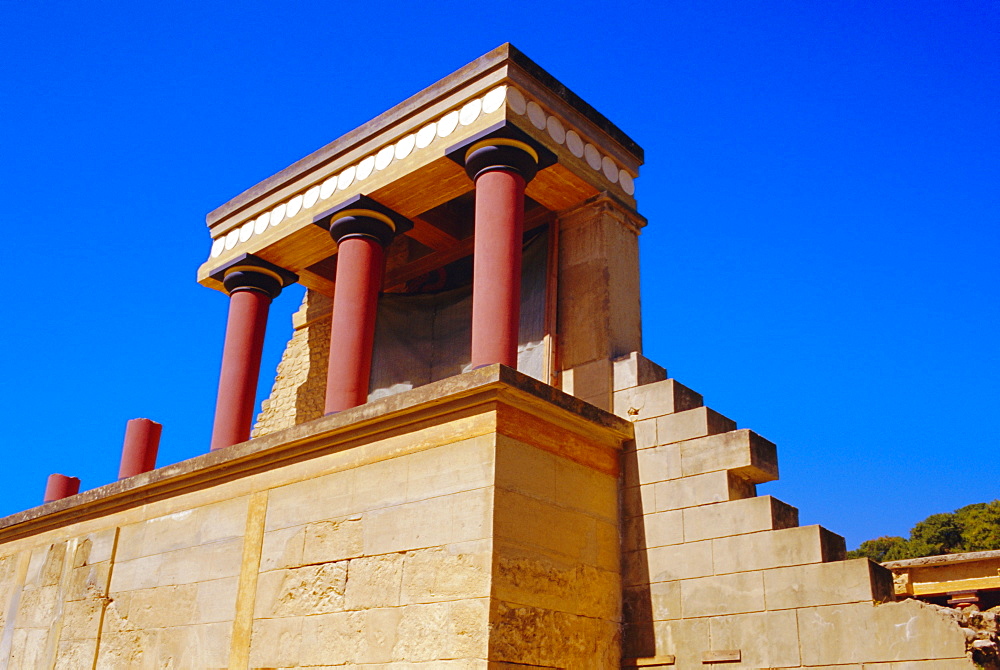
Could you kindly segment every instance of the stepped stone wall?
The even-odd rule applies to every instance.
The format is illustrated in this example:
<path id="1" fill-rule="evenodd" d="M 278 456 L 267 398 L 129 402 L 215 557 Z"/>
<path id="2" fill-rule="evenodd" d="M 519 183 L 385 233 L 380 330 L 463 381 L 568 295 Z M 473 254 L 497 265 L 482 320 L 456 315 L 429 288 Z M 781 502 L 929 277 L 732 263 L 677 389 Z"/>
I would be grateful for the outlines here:
<path id="1" fill-rule="evenodd" d="M 703 405 L 703 397 L 666 376 L 665 371 L 635 354 L 614 363 L 613 410 L 633 422 L 635 441 L 624 450 L 621 495 L 624 600 L 623 667 L 746 668 L 838 667 L 843 668 L 970 668 L 965 635 L 953 619 L 939 609 L 913 600 L 894 602 L 892 572 L 866 559 L 845 561 L 844 539 L 820 526 L 799 527 L 797 509 L 772 497 L 756 495 L 756 486 L 778 478 L 776 445 Z"/>

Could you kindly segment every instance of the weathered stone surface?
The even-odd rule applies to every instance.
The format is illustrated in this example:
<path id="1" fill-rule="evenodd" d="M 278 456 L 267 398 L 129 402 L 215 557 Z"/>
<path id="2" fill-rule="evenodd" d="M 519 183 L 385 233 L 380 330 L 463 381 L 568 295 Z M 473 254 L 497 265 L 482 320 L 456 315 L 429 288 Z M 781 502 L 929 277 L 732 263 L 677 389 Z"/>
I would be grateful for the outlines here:
<path id="1" fill-rule="evenodd" d="M 344 519 L 314 522 L 307 525 L 305 531 L 302 559 L 302 564 L 324 563 L 354 558 L 363 555 L 363 522 L 361 516 Z"/>
<path id="2" fill-rule="evenodd" d="M 489 596 L 493 556 L 491 541 L 480 541 L 471 543 L 407 552 L 403 560 L 401 603 L 406 604 L 424 603 L 463 598 Z"/>
<path id="3" fill-rule="evenodd" d="M 663 512 L 657 512 L 636 517 L 627 518 L 624 523 L 622 546 L 624 552 L 634 551 L 640 549 L 677 544 L 684 542 L 683 521 L 683 510 L 678 510 Z"/>
<path id="4" fill-rule="evenodd" d="M 764 583 L 769 609 L 797 608 L 858 602 L 889 601 L 894 599 L 891 572 L 863 558 L 854 560 L 781 568 L 764 571 Z"/>
<path id="5" fill-rule="evenodd" d="M 616 623 L 533 607 L 520 606 L 496 600 L 492 606 L 492 628 L 488 653 L 491 660 L 545 667 L 574 668 L 609 668 L 618 666 L 620 655 L 619 629 Z"/>
<path id="6" fill-rule="evenodd" d="M 76 670 L 93 667 L 97 654 L 97 638 L 77 640 L 64 639 L 59 642 L 54 665 L 55 670 Z"/>
<path id="7" fill-rule="evenodd" d="M 488 639 L 489 607 L 485 599 L 411 605 L 404 607 L 398 626 L 395 645 L 392 650 L 393 659 L 415 662 L 465 658 L 486 659 Z"/>
<path id="8" fill-rule="evenodd" d="M 96 599 L 81 600 L 65 603 L 62 614 L 62 621 L 61 640 L 79 640 L 96 639 L 99 635 L 100 622 L 104 607 L 104 601 Z"/>
<path id="9" fill-rule="evenodd" d="M 546 557 L 533 556 L 500 545 L 493 582 L 493 595 L 501 600 L 539 608 L 557 610 L 612 621 L 618 620 L 621 607 L 621 579 L 617 572 L 611 572 L 587 565 L 560 562 Z"/>
<path id="10" fill-rule="evenodd" d="M 629 483 L 647 484 L 679 478 L 683 475 L 681 464 L 681 449 L 679 444 L 668 444 L 644 449 L 639 449 L 629 454 L 626 458 L 626 471 L 629 476 Z M 630 460 L 635 464 L 631 468 L 627 467 Z"/>
<path id="11" fill-rule="evenodd" d="M 741 663 L 745 666 L 757 668 L 795 667 L 800 665 L 799 642 L 798 628 L 795 611 L 782 611 L 715 617 L 710 619 L 711 644 L 713 649 L 737 649 L 741 651 Z"/>
<path id="12" fill-rule="evenodd" d="M 965 637 L 949 617 L 944 616 L 929 606 L 911 599 L 900 602 L 877 605 L 862 603 L 800 609 L 798 615 L 803 665 L 846 663 L 871 663 L 883 661 L 909 661 L 932 658 L 949 658 L 962 659 L 965 655 Z M 829 631 L 843 631 L 847 634 L 831 635 Z"/>
<path id="13" fill-rule="evenodd" d="M 317 615 L 302 618 L 301 645 L 298 664 L 302 666 L 340 665 L 360 662 L 366 652 L 364 630 L 365 616 L 363 612 L 352 611 Z"/>
<path id="14" fill-rule="evenodd" d="M 615 392 L 638 386 L 646 385 L 665 380 L 667 376 L 667 371 L 638 352 L 632 352 L 626 356 L 616 358 L 613 362 L 613 388 Z"/>
<path id="15" fill-rule="evenodd" d="M 675 655 L 675 667 L 679 670 L 687 670 L 691 668 L 701 668 L 702 653 L 711 648 L 709 621 L 705 619 L 692 619 L 688 620 L 662 621 L 653 624 L 652 631 L 654 638 L 654 644 L 653 653 L 645 654 L 651 656 Z"/>
<path id="16" fill-rule="evenodd" d="M 338 612 L 345 609 L 345 592 L 347 588 L 348 561 L 341 561 L 292 569 L 272 571 L 260 574 L 258 578 L 255 614 L 256 618 L 289 617 Z"/>
<path id="17" fill-rule="evenodd" d="M 401 604 L 401 595 L 404 553 L 395 553 L 354 559 L 350 563 L 345 596 L 345 608 L 351 610 L 397 606 Z"/>
<path id="18" fill-rule="evenodd" d="M 250 653 L 250 667 L 257 668 L 297 667 L 301 657 L 303 641 L 302 637 L 303 617 L 289 617 L 276 619 L 256 619 L 253 624 Z"/>
<path id="19" fill-rule="evenodd" d="M 614 413 L 621 417 L 633 420 L 640 420 L 654 418 L 667 414 L 684 411 L 702 406 L 703 400 L 701 395 L 691 390 L 672 379 L 666 380 L 620 391 L 614 393 Z"/>
<path id="20" fill-rule="evenodd" d="M 306 530 L 306 526 L 293 526 L 264 533 L 261 551 L 260 572 L 284 568 L 298 567 L 304 564 L 303 553 Z"/>
<path id="21" fill-rule="evenodd" d="M 713 574 L 712 559 L 712 541 L 690 543 L 652 548 L 647 550 L 650 582 L 668 581 L 708 576 Z"/>

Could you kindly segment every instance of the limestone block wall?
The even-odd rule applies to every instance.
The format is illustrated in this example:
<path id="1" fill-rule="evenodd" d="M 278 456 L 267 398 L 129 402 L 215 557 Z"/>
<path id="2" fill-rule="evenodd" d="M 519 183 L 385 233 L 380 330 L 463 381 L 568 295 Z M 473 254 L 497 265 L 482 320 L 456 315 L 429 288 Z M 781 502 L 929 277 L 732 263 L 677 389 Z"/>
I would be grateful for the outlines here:
<path id="1" fill-rule="evenodd" d="M 624 667 L 739 668 L 839 667 L 848 668 L 973 667 L 966 653 L 966 636 L 950 617 L 917 601 L 894 602 L 892 573 L 867 559 L 845 561 L 844 539 L 819 526 L 799 527 L 797 509 L 770 496 L 757 496 L 756 486 L 778 478 L 776 445 L 703 405 L 701 396 L 672 379 L 649 380 L 661 376 L 655 366 L 634 355 L 614 362 L 614 412 L 633 421 L 636 441 L 623 452 L 622 493 L 624 612 Z"/>
<path id="2" fill-rule="evenodd" d="M 620 447 L 631 435 L 630 424 L 496 365 L 384 399 L 0 520 L 0 668 L 279 668 L 322 667 L 395 668 L 616 668 L 620 657 L 621 594 L 618 493 Z"/>

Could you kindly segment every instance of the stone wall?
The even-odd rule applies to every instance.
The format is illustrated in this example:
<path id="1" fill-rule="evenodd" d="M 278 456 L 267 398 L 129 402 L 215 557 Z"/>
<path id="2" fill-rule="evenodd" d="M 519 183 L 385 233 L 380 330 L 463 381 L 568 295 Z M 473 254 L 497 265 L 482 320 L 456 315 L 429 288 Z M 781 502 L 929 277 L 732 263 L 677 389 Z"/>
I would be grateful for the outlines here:
<path id="1" fill-rule="evenodd" d="M 679 669 L 711 666 L 727 668 L 860 667 L 972 667 L 962 629 L 938 609 L 913 600 L 894 602 L 892 573 L 867 559 L 845 561 L 844 539 L 819 526 L 799 527 L 797 509 L 770 496 L 757 496 L 756 486 L 778 478 L 776 445 L 703 405 L 702 397 L 674 380 L 638 355 L 614 362 L 614 411 L 633 422 L 636 440 L 623 454 L 622 494 L 625 667 L 668 665 Z"/>
<path id="2" fill-rule="evenodd" d="M 631 437 L 631 425 L 512 371 L 493 366 L 301 425 L 0 520 L 0 668 L 165 668 L 421 667 L 434 668 L 541 667 L 605 668 L 617 665 L 620 654 L 621 589 L 617 490 L 620 445 Z"/>

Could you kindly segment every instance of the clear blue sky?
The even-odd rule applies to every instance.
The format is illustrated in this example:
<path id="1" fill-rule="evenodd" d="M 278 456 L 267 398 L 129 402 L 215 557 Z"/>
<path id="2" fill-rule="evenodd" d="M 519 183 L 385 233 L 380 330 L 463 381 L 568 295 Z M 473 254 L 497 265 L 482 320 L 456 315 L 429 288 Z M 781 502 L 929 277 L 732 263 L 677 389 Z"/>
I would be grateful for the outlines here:
<path id="1" fill-rule="evenodd" d="M 6 284 L 0 339 L 3 420 L 0 516 L 38 504 L 49 472 L 79 475 L 87 489 L 115 480 L 125 421 L 143 415 L 165 423 L 159 464 L 195 457 L 208 447 L 227 303 L 225 296 L 195 284 L 195 271 L 210 249 L 203 216 L 228 199 L 505 41 L 513 43 L 631 135 L 647 152 L 637 190 L 640 211 L 651 221 L 641 239 L 645 352 L 719 411 L 779 444 L 783 480 L 760 488 L 800 508 L 802 523 L 820 523 L 846 536 L 850 546 L 879 534 L 902 534 L 928 514 L 1000 497 L 998 454 L 1000 283 L 1000 25 L 997 2 L 593 2 L 280 3 L 0 2 L 0 187 L 4 216 L 0 264 Z M 300 292 L 288 291 L 273 308 L 260 394 L 267 394 Z"/>

